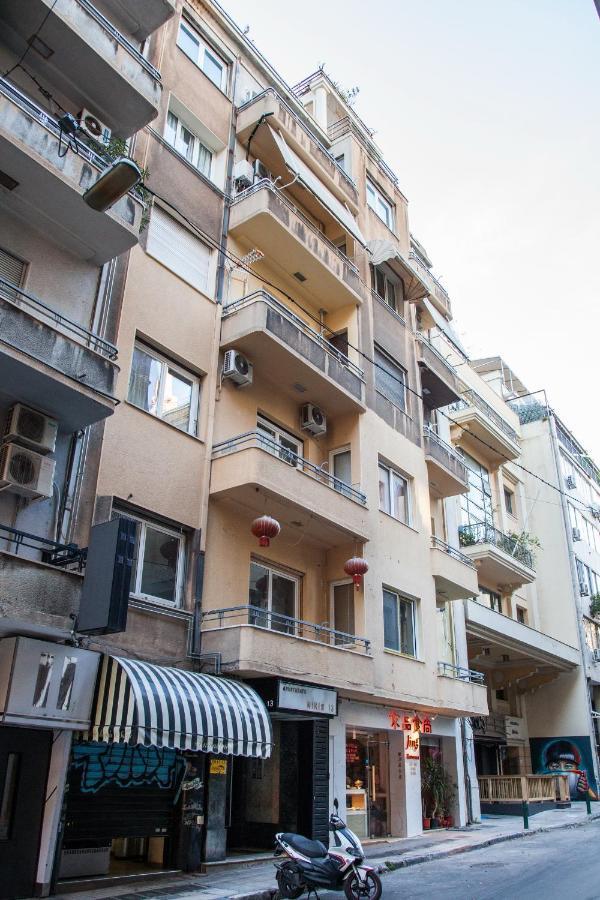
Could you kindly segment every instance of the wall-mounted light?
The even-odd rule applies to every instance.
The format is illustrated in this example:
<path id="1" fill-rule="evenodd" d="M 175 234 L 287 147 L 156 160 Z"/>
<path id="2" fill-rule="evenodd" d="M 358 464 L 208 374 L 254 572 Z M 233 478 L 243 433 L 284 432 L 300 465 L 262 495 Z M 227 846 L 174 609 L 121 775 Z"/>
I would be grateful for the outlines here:
<path id="1" fill-rule="evenodd" d="M 111 207 L 141 181 L 143 175 L 136 163 L 131 159 L 123 157 L 114 162 L 101 174 L 97 180 L 83 195 L 83 199 L 88 206 L 97 211 L 104 212 Z"/>

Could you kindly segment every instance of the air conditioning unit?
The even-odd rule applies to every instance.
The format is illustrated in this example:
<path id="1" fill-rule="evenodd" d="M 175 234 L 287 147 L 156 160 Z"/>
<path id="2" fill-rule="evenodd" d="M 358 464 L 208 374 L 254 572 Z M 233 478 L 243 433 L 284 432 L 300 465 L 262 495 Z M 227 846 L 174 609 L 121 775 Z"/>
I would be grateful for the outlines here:
<path id="1" fill-rule="evenodd" d="M 264 164 L 257 158 L 254 162 L 254 179 L 258 180 L 270 178 L 270 172 Z"/>
<path id="2" fill-rule="evenodd" d="M 253 378 L 253 366 L 246 357 L 235 349 L 225 351 L 222 377 L 234 382 L 240 386 L 248 385 L 252 384 Z"/>
<path id="3" fill-rule="evenodd" d="M 566 477 L 566 487 L 570 490 L 572 490 L 576 488 L 576 481 L 574 477 L 570 475 Z"/>
<path id="4" fill-rule="evenodd" d="M 233 179 L 239 191 L 252 186 L 254 179 L 254 169 L 251 163 L 246 160 L 240 160 L 233 166 Z"/>
<path id="5" fill-rule="evenodd" d="M 14 442 L 40 453 L 54 453 L 58 428 L 58 424 L 56 420 L 22 404 L 18 403 L 12 407 L 8 414 L 3 438 L 5 442 Z"/>
<path id="6" fill-rule="evenodd" d="M 580 596 L 585 597 L 585 596 L 589 596 L 589 589 L 587 585 L 582 583 L 581 582 L 579 586 L 580 588 Z"/>
<path id="7" fill-rule="evenodd" d="M 100 120 L 90 111 L 86 109 L 82 109 L 78 116 L 80 128 L 84 133 L 100 144 L 105 145 L 109 143 L 111 136 L 111 129 Z"/>
<path id="8" fill-rule="evenodd" d="M 600 649 L 593 649 L 592 652 L 592 658 L 595 663 L 600 663 Z"/>
<path id="9" fill-rule="evenodd" d="M 574 542 L 578 542 L 581 541 L 581 533 L 579 529 L 575 527 L 573 527 L 572 532 L 572 537 Z"/>
<path id="10" fill-rule="evenodd" d="M 310 403 L 307 403 L 301 407 L 301 425 L 303 429 L 315 435 L 325 433 L 327 429 L 327 424 L 326 417 L 320 408 Z"/>
<path id="11" fill-rule="evenodd" d="M 54 460 L 13 443 L 6 443 L 0 449 L 0 490 L 4 490 L 30 498 L 51 497 L 55 466 Z"/>
<path id="12" fill-rule="evenodd" d="M 596 519 L 600 519 L 600 506 L 593 504 L 592 503 L 591 510 L 592 516 Z"/>

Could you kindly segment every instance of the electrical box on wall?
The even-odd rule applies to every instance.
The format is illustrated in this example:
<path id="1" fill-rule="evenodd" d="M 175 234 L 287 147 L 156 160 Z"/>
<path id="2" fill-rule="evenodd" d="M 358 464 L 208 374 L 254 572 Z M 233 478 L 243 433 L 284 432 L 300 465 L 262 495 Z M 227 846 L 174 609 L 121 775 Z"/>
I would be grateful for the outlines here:
<path id="1" fill-rule="evenodd" d="M 92 527 L 79 613 L 76 630 L 81 633 L 94 634 L 120 633 L 126 630 L 129 598 L 137 531 L 137 522 L 123 516 Z"/>

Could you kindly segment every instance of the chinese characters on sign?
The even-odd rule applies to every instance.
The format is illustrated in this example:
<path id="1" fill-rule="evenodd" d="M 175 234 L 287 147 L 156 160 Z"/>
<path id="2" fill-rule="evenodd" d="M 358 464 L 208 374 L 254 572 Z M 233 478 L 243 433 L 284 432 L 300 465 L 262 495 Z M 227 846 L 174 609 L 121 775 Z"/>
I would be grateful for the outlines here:
<path id="1" fill-rule="evenodd" d="M 427 717 L 420 719 L 418 715 L 412 717 L 408 715 L 401 715 L 397 710 L 390 710 L 388 714 L 391 728 L 395 730 L 401 730 L 418 734 L 432 734 L 431 720 Z"/>

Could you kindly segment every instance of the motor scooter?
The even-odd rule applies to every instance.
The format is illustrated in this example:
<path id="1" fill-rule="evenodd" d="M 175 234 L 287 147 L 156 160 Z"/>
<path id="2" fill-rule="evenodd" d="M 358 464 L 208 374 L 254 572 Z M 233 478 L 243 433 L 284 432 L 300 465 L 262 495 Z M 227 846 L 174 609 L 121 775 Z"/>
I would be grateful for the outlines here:
<path id="1" fill-rule="evenodd" d="M 372 867 L 364 864 L 365 855 L 359 838 L 352 832 L 338 815 L 339 806 L 337 798 L 334 802 L 334 811 L 329 818 L 329 849 L 322 842 L 311 840 L 294 833 L 277 833 L 275 855 L 288 857 L 283 861 L 276 863 L 278 891 L 277 898 L 300 898 L 305 891 L 318 897 L 317 889 L 343 891 L 347 900 L 380 900 L 382 889 L 380 878 Z"/>

